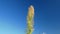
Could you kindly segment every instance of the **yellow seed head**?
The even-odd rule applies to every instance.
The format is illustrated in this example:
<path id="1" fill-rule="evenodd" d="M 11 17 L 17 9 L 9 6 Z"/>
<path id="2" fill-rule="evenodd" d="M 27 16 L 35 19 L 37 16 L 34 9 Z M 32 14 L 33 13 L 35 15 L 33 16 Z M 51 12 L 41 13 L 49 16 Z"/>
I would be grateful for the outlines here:
<path id="1" fill-rule="evenodd" d="M 33 24 L 34 12 L 34 7 L 31 5 L 28 10 L 27 21 L 27 34 L 32 34 L 33 30 Z"/>

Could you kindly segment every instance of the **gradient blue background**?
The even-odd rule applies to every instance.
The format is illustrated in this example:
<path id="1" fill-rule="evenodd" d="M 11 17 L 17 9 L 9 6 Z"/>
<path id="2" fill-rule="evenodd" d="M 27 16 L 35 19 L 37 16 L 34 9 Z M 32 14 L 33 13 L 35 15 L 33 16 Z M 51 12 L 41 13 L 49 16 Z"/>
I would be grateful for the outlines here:
<path id="1" fill-rule="evenodd" d="M 0 0 L 0 34 L 26 34 L 26 29 L 27 23 L 26 18 L 28 11 L 28 7 L 31 5 L 33 5 L 35 10 L 34 25 L 34 29 L 35 29 L 33 33 L 34 34 L 43 34 L 44 31 L 46 34 L 60 34 L 60 1 L 59 3 L 60 0 Z"/>

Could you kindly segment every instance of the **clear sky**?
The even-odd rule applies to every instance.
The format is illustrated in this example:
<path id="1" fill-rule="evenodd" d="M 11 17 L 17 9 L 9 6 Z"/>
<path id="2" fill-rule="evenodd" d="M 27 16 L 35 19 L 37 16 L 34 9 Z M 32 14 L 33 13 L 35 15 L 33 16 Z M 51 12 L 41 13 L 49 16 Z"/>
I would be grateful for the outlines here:
<path id="1" fill-rule="evenodd" d="M 28 11 L 28 7 L 31 5 L 33 5 L 35 10 L 34 21 L 34 30 L 33 34 L 60 34 L 60 1 L 59 3 L 60 0 L 0 0 L 0 34 L 26 34 L 26 32 L 27 20 L 26 19 Z"/>

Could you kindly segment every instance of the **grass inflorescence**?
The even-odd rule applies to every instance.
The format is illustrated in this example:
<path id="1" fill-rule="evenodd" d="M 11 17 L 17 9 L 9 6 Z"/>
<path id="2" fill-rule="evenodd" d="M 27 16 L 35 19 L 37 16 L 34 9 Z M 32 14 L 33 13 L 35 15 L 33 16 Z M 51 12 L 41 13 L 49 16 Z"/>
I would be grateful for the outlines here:
<path id="1" fill-rule="evenodd" d="M 32 5 L 31 5 L 28 10 L 27 21 L 27 34 L 32 34 L 33 30 L 34 30 L 33 26 L 34 14 L 34 9 Z"/>

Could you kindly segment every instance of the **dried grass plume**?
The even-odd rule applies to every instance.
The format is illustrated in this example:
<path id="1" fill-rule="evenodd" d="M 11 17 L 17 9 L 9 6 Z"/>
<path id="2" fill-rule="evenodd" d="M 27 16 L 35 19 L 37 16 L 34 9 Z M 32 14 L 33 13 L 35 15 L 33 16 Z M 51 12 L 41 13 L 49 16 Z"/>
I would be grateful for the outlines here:
<path id="1" fill-rule="evenodd" d="M 34 7 L 31 5 L 28 9 L 27 21 L 27 34 L 32 34 L 33 30 L 34 30 L 33 25 L 34 20 L 33 22 L 34 18 Z"/>

